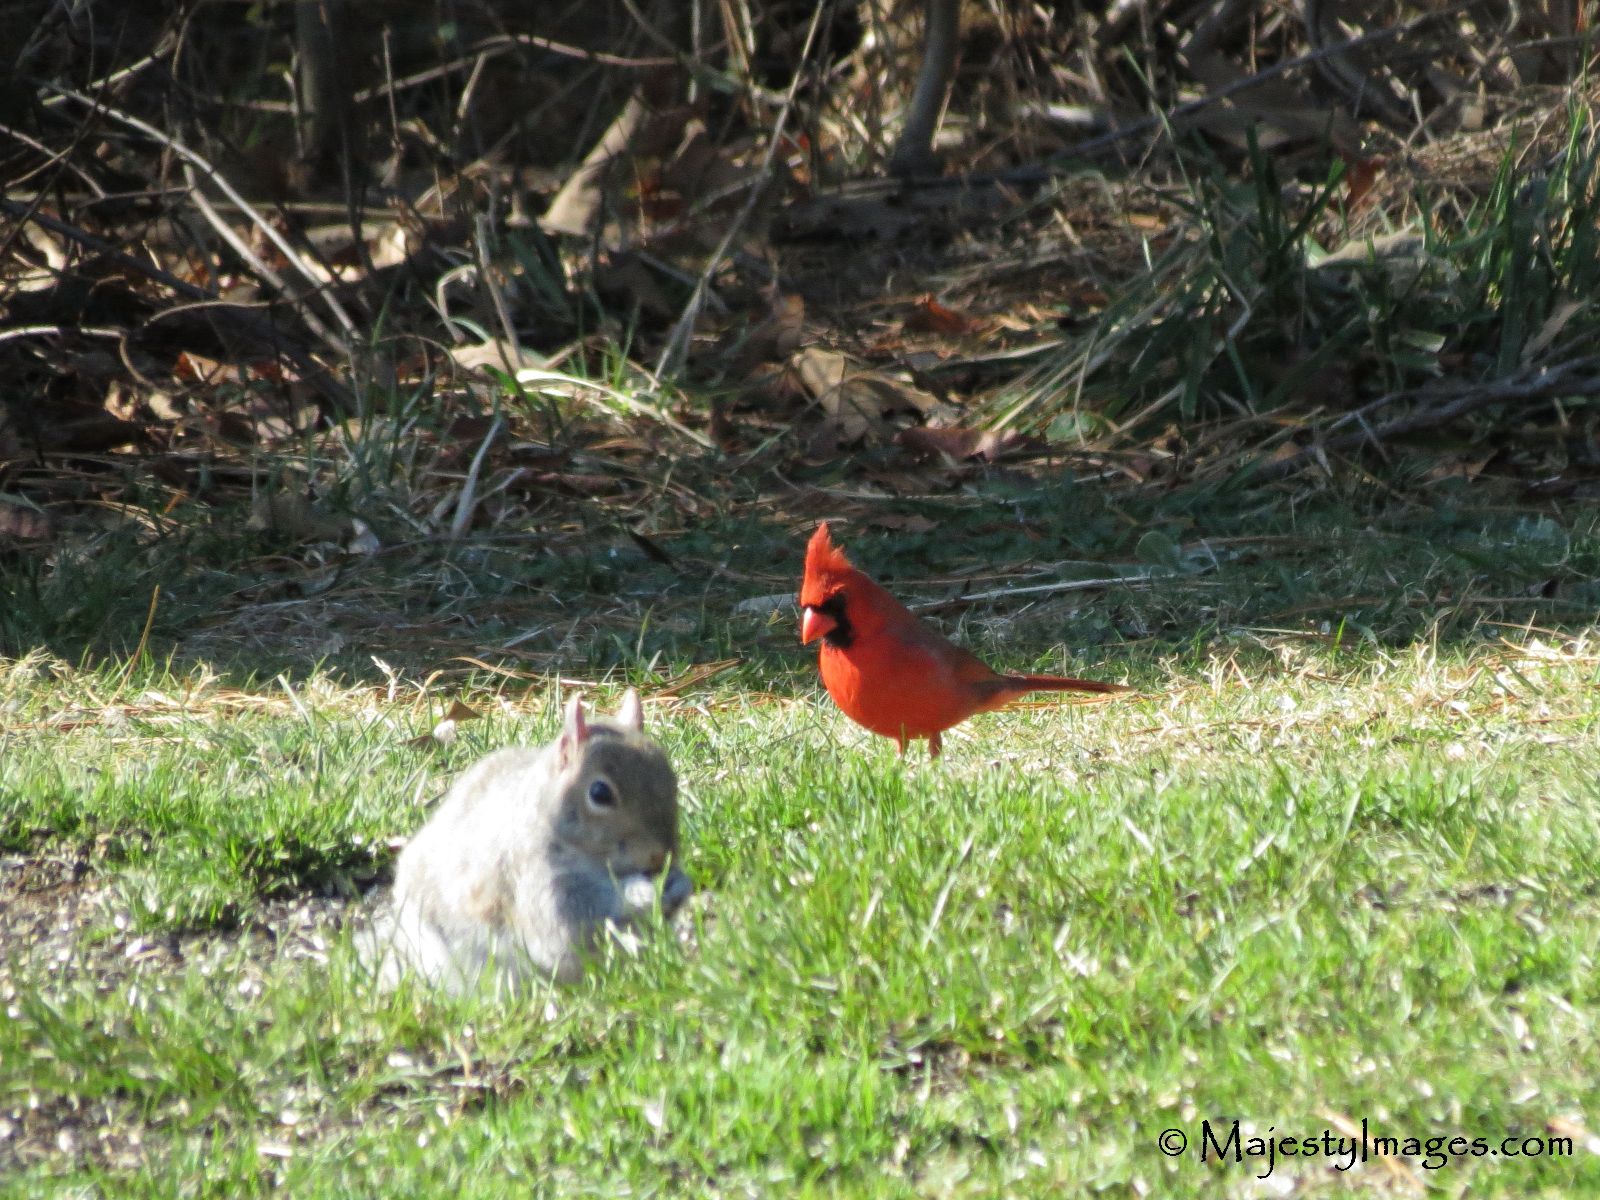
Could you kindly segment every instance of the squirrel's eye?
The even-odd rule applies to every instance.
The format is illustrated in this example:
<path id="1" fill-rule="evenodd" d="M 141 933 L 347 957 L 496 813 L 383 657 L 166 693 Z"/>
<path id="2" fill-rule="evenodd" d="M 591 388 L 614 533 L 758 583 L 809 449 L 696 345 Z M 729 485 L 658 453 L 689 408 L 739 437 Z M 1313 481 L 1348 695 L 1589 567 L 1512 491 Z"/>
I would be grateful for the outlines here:
<path id="1" fill-rule="evenodd" d="M 616 795 L 610 784 L 603 780 L 595 780 L 590 785 L 588 791 L 589 801 L 597 807 L 613 807 L 616 803 Z"/>

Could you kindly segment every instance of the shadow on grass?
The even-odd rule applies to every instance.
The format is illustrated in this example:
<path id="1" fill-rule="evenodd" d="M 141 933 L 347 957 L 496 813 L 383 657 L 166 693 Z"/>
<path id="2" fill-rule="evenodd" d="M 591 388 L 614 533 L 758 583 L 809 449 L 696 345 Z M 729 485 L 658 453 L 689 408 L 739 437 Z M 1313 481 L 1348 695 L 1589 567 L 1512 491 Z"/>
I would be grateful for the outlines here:
<path id="1" fill-rule="evenodd" d="M 1446 484 L 1408 496 L 1377 482 L 1302 496 L 1109 492 L 1095 485 L 996 474 L 945 498 L 872 502 L 801 491 L 785 505 L 727 488 L 716 516 L 635 539 L 611 510 L 586 504 L 552 515 L 545 530 L 477 532 L 460 541 L 384 539 L 376 554 L 266 539 L 224 522 L 180 519 L 157 538 L 112 529 L 47 556 L 16 556 L 0 570 L 0 652 L 15 658 L 38 649 L 75 664 L 122 663 L 137 651 L 180 675 L 203 668 L 236 685 L 325 671 L 350 684 L 384 683 L 389 674 L 538 685 L 551 675 L 626 676 L 645 683 L 692 664 L 736 658 L 760 673 L 766 691 L 810 684 L 812 653 L 799 646 L 784 599 L 796 590 L 805 536 L 816 519 L 831 517 L 854 560 L 909 601 L 938 606 L 937 622 L 1001 665 L 1079 668 L 1155 684 L 1141 664 L 1207 656 L 1218 639 L 1253 633 L 1309 635 L 1340 651 L 1429 640 L 1443 647 L 1527 628 L 1560 635 L 1590 628 L 1600 604 L 1600 518 L 1591 508 L 1567 513 L 1484 485 Z M 1144 573 L 1154 576 L 1087 590 L 1039 591 L 1039 584 Z M 965 594 L 1017 591 L 973 604 Z"/>

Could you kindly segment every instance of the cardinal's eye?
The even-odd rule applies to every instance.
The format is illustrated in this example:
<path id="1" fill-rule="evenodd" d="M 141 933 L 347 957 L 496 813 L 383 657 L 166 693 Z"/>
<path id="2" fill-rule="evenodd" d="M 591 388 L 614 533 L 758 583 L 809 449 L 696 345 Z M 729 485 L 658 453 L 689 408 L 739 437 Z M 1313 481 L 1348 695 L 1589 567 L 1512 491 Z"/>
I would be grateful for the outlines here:
<path id="1" fill-rule="evenodd" d="M 607 808 L 615 806 L 617 801 L 615 793 L 610 784 L 603 780 L 595 780 L 590 785 L 588 791 L 588 799 L 594 806 Z"/>

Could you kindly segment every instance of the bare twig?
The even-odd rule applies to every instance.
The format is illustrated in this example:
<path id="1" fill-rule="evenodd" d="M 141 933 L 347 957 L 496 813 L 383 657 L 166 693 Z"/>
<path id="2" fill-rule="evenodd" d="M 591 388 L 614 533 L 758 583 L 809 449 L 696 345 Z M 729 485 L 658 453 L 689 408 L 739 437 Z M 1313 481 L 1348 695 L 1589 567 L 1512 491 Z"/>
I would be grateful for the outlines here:
<path id="1" fill-rule="evenodd" d="M 649 69 L 673 66 L 678 60 L 672 57 L 631 57 L 591 50 L 531 34 L 508 34 L 483 39 L 457 58 L 429 68 L 355 93 L 352 100 L 361 103 L 382 96 L 392 97 L 399 91 L 423 85 L 465 69 L 472 68 L 479 62 L 524 48 L 540 49 L 557 55 L 624 69 Z"/>
<path id="2" fill-rule="evenodd" d="M 203 174 L 250 220 L 321 297 L 336 320 L 348 335 L 354 335 L 357 327 L 322 280 L 314 273 L 287 239 L 231 185 L 225 176 L 200 154 L 158 128 L 132 115 L 113 108 L 94 98 L 52 83 L 45 83 L 54 91 L 141 133 L 169 149 L 195 170 Z M 332 338 L 333 347 L 348 352 L 350 346 Z M 228 239 L 237 251 L 237 237 Z M 212 216 L 214 225 L 220 220 L 213 211 Z M 252 255 L 244 260 L 260 262 Z"/>
<path id="3" fill-rule="evenodd" d="M 242 306 L 225 302 L 215 293 L 175 276 L 149 261 L 130 254 L 84 230 L 44 213 L 31 211 L 28 205 L 0 196 L 0 211 L 21 220 L 31 221 L 124 268 L 158 283 L 185 298 L 216 309 L 212 319 L 223 319 L 236 331 L 281 356 L 298 368 L 302 376 L 331 401 L 343 407 L 348 398 L 330 379 L 326 370 L 298 346 L 288 342 L 283 331 L 270 323 L 254 316 Z"/>
<path id="4" fill-rule="evenodd" d="M 86 188 L 98 199 L 103 199 L 106 193 L 94 176 L 72 160 L 72 152 L 78 148 L 81 139 L 75 139 L 66 149 L 54 150 L 19 129 L 0 123 L 0 133 L 15 140 L 40 154 L 45 160 L 22 175 L 7 179 L 7 189 L 14 194 L 25 189 L 24 185 L 36 175 L 59 166 L 74 173 Z M 5 254 L 6 246 L 0 245 L 0 258 Z"/>
<path id="5" fill-rule="evenodd" d="M 1086 157 L 1124 141 L 1150 134 L 1278 77 L 1329 58 L 1378 43 L 1405 37 L 1468 6 L 1460 1 L 1445 9 L 1427 13 L 1401 25 L 1377 30 L 1283 60 L 1196 99 L 1077 144 L 1049 157 L 1046 161 L 998 171 L 959 176 L 927 177 L 896 181 L 895 188 L 968 187 L 1001 184 L 1024 186 L 1043 184 Z"/>
<path id="6" fill-rule="evenodd" d="M 206 221 L 233 252 L 255 275 L 281 294 L 292 299 L 293 293 L 277 272 L 256 254 L 214 207 L 201 189 L 192 166 L 185 162 L 184 171 L 191 199 Z M 349 348 L 312 310 L 302 308 L 300 314 L 308 328 L 333 350 L 344 352 Z"/>
<path id="7" fill-rule="evenodd" d="M 83 85 L 87 90 L 99 92 L 108 91 L 123 81 L 130 78 L 171 55 L 177 44 L 177 39 L 169 28 L 163 35 L 159 43 L 153 51 L 125 67 L 120 68 L 103 77 L 88 81 Z M 62 100 L 74 98 L 62 91 L 58 96 L 41 99 L 41 104 L 46 107 L 57 106 Z"/>
<path id="8" fill-rule="evenodd" d="M 1014 599 L 1019 597 L 1052 595 L 1117 586 L 1137 587 L 1148 586 L 1158 581 L 1177 578 L 1192 578 L 1193 573 L 1161 568 L 1139 568 L 1127 574 L 1090 579 L 1059 581 L 1051 583 L 1002 588 L 961 595 L 911 606 L 918 613 L 941 610 L 994 600 Z"/>
<path id="9" fill-rule="evenodd" d="M 1538 400 L 1555 395 L 1600 392 L 1600 356 L 1585 356 L 1552 366 L 1525 369 L 1505 378 L 1476 384 L 1454 385 L 1431 383 L 1423 387 L 1389 393 L 1344 416 L 1330 426 L 1316 442 L 1288 458 L 1255 467 L 1250 474 L 1254 482 L 1271 481 L 1294 473 L 1330 452 L 1336 453 L 1441 425 L 1473 411 L 1498 403 Z M 1418 409 L 1375 424 L 1370 419 L 1377 410 L 1410 399 L 1425 401 Z M 1333 437 L 1334 431 L 1351 424 L 1361 428 Z"/>
<path id="10" fill-rule="evenodd" d="M 126 336 L 126 330 L 118 328 L 109 328 L 85 326 L 33 325 L 0 329 L 0 342 L 22 338 L 52 336 L 62 337 L 73 336 L 99 337 L 120 340 Z"/>
<path id="11" fill-rule="evenodd" d="M 1353 113 L 1359 116 L 1364 109 L 1371 111 L 1393 129 L 1404 135 L 1416 124 L 1416 115 L 1387 88 L 1384 80 L 1368 75 L 1347 48 L 1333 48 L 1333 53 L 1324 53 L 1315 60 L 1318 71 L 1336 87 L 1345 93 Z M 1329 51 L 1324 31 L 1326 13 L 1324 0 L 1301 0 L 1302 23 L 1313 51 Z"/>
<path id="12" fill-rule="evenodd" d="M 634 58 L 585 49 L 529 34 L 506 34 L 480 41 L 466 53 L 449 61 L 403 77 L 390 79 L 383 84 L 357 91 L 351 98 L 359 104 L 381 96 L 392 100 L 398 92 L 423 85 L 473 67 L 484 61 L 527 47 L 544 50 L 558 55 L 591 61 L 597 64 L 627 69 L 650 69 L 675 65 L 676 59 L 664 57 Z"/>
<path id="13" fill-rule="evenodd" d="M 765 155 L 744 204 L 727 227 L 721 240 L 707 261 L 681 316 L 667 339 L 656 368 L 657 377 L 667 377 L 676 372 L 687 355 L 688 345 L 714 275 L 753 211 L 771 174 L 779 148 L 783 143 L 784 128 L 793 107 L 805 66 L 809 62 L 825 5 L 818 4 L 814 10 L 793 76 L 771 130 Z"/>

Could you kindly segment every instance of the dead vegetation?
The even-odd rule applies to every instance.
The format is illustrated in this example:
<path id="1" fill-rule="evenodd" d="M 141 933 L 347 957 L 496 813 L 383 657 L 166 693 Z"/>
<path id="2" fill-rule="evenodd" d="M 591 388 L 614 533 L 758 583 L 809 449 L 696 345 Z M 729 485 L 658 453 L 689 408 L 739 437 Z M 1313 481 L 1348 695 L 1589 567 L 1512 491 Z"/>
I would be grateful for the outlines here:
<path id="1" fill-rule="evenodd" d="M 342 563 L 477 530 L 608 530 L 651 551 L 651 537 L 695 526 L 737 487 L 800 514 L 817 486 L 835 508 L 951 491 L 999 464 L 1045 482 L 1066 473 L 1127 488 L 1317 481 L 1426 452 L 1421 481 L 1502 476 L 1538 498 L 1589 494 L 1600 465 L 1592 413 L 1593 145 L 1582 7 L 1118 3 L 1083 11 L 989 1 L 959 5 L 959 52 L 936 142 L 942 176 L 898 138 L 922 60 L 923 6 L 886 0 L 815 6 L 773 2 L 722 5 L 698 29 L 673 5 L 475 6 L 296 4 L 258 9 L 22 5 L 1 149 L 6 183 L 0 237 L 0 548 L 27 556 L 96 553 L 101 538 L 149 540 L 220 514 L 298 562 L 297 596 L 336 580 Z M 293 637 L 333 637 L 321 616 Z"/>

